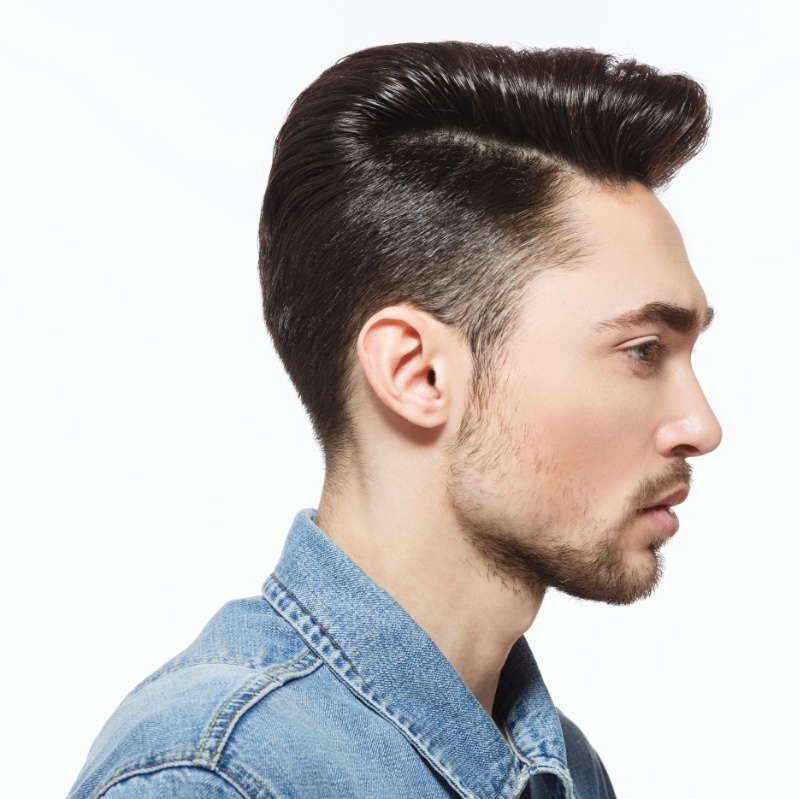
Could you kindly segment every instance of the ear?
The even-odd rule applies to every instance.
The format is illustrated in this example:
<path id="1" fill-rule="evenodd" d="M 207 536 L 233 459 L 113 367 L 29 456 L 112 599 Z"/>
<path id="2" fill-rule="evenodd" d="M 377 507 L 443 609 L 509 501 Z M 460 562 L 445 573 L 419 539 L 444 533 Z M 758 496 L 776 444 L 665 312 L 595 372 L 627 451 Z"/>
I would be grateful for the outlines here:
<path id="1" fill-rule="evenodd" d="M 409 305 L 400 304 L 384 308 L 369 319 L 361 330 L 357 344 L 358 358 L 367 381 L 379 400 L 392 412 L 417 427 L 431 429 L 445 424 L 452 409 L 452 385 L 454 376 L 448 355 L 453 346 L 453 331 L 430 315 Z"/>

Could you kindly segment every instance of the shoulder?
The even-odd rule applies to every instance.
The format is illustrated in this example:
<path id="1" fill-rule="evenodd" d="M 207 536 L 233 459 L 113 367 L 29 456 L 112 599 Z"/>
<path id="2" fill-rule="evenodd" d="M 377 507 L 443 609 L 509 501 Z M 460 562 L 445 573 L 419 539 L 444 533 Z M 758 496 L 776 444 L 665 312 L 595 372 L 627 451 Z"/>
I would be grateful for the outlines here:
<path id="1" fill-rule="evenodd" d="M 575 785 L 576 799 L 614 799 L 615 795 L 610 779 L 600 758 L 580 728 L 559 710 L 558 713 L 563 733 L 569 771 Z"/>
<path id="2" fill-rule="evenodd" d="M 252 747 L 234 747 L 242 751 L 231 752 L 231 744 L 241 727 L 270 702 L 263 701 L 279 694 L 284 685 L 301 682 L 318 669 L 320 661 L 288 624 L 261 598 L 230 602 L 208 624 L 194 643 L 135 688 L 110 718 L 93 745 L 86 764 L 70 795 L 71 799 L 176 796 L 278 796 L 273 787 L 254 777 L 247 757 L 254 757 Z M 278 737 L 295 703 L 283 698 L 275 707 L 272 737 Z M 263 720 L 258 729 L 262 737 L 261 756 L 269 741 L 264 739 Z"/>

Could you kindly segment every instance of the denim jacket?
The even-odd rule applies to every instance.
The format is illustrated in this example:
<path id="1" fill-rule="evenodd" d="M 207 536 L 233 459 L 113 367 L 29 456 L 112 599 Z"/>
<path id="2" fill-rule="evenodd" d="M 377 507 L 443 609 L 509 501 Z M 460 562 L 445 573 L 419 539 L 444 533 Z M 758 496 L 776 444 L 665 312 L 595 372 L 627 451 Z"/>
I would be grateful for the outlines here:
<path id="1" fill-rule="evenodd" d="M 138 686 L 119 706 L 93 745 L 69 799 L 153 799 L 157 797 L 211 797 L 221 799 L 426 799 L 435 797 L 569 799 L 610 799 L 614 794 L 602 764 L 578 728 L 555 709 L 524 638 L 515 643 L 501 676 L 497 700 L 505 718 L 505 738 L 431 639 L 391 597 L 376 584 L 313 523 L 313 511 L 304 511 L 296 517 L 278 566 L 265 583 L 262 597 L 235 601 L 224 606 L 190 646 Z"/>

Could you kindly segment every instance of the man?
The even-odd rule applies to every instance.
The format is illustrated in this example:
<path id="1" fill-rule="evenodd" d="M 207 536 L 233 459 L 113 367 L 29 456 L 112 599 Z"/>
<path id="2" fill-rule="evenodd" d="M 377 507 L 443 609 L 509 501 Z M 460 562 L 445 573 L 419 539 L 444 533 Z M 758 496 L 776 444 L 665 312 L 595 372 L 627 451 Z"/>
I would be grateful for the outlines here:
<path id="1" fill-rule="evenodd" d="M 596 753 L 576 726 L 555 710 L 525 640 L 549 586 L 586 599 L 625 604 L 651 593 L 660 573 L 659 549 L 678 529 L 673 507 L 686 499 L 691 475 L 687 459 L 715 449 L 721 432 L 691 369 L 691 349 L 712 315 L 672 220 L 654 194 L 703 144 L 709 122 L 703 90 L 690 79 L 584 50 L 522 51 L 457 43 L 380 47 L 344 58 L 298 97 L 278 138 L 262 214 L 260 266 L 267 326 L 325 449 L 326 479 L 318 511 L 299 514 L 262 597 L 230 603 L 212 620 L 195 643 L 133 691 L 96 741 L 72 796 L 118 798 L 171 796 L 256 797 L 612 797 L 614 790 Z"/>

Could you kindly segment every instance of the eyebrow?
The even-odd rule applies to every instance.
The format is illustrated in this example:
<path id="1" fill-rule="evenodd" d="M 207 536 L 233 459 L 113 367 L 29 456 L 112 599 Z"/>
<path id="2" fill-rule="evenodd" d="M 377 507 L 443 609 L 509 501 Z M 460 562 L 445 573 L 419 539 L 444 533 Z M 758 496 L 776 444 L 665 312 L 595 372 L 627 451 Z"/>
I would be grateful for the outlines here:
<path id="1" fill-rule="evenodd" d="M 664 325 L 680 334 L 687 335 L 692 333 L 705 331 L 713 321 L 714 315 L 714 308 L 708 307 L 703 315 L 697 310 L 662 302 L 653 302 L 609 320 L 597 324 L 597 329 L 620 329 L 631 328 L 649 324 L 659 324 Z"/>

